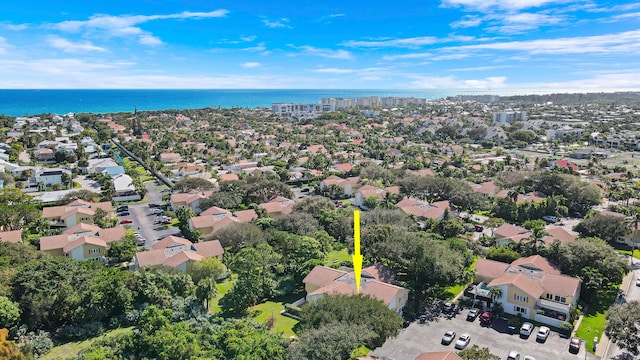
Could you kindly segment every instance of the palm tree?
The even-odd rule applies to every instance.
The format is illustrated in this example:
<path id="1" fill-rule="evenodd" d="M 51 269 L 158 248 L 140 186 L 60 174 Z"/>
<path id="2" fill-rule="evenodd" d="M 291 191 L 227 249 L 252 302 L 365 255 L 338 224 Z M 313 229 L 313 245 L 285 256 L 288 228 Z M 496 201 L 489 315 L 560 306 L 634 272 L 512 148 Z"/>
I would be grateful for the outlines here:
<path id="1" fill-rule="evenodd" d="M 502 297 L 503 294 L 501 288 L 497 287 L 493 287 L 489 289 L 489 296 L 492 301 L 495 302 Z"/>
<path id="2" fill-rule="evenodd" d="M 209 300 L 217 295 L 217 288 L 215 280 L 211 278 L 201 279 L 196 288 L 196 297 L 201 301 L 205 302 L 205 306 L 208 311 L 209 308 Z"/>

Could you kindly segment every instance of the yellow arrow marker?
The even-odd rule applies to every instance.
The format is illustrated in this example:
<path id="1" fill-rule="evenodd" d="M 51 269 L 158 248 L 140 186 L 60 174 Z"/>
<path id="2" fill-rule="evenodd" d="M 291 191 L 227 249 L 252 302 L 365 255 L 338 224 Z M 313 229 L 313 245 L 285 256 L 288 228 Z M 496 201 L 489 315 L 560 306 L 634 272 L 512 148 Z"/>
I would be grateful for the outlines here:
<path id="1" fill-rule="evenodd" d="M 359 210 L 354 210 L 354 254 L 352 257 L 357 293 L 360 294 L 361 277 L 363 258 L 360 252 L 360 214 Z"/>

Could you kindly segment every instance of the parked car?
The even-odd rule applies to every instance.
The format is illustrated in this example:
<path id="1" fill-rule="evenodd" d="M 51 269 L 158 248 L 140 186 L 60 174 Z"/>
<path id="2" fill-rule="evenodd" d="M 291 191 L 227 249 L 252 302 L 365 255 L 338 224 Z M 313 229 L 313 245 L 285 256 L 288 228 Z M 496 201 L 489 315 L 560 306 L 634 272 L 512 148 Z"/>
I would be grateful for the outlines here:
<path id="1" fill-rule="evenodd" d="M 127 211 L 129 210 L 129 206 L 127 205 L 121 205 L 117 207 L 116 211 L 118 212 Z"/>
<path id="2" fill-rule="evenodd" d="M 144 238 L 138 238 L 137 242 L 137 246 L 141 246 L 145 245 L 146 241 Z"/>
<path id="3" fill-rule="evenodd" d="M 480 312 L 480 310 L 476 308 L 473 308 L 469 310 L 466 317 L 467 321 L 474 321 L 478 316 Z"/>
<path id="4" fill-rule="evenodd" d="M 445 332 L 441 340 L 441 344 L 445 345 L 449 345 L 455 338 L 456 336 L 456 332 L 452 330 L 448 330 L 450 331 Z"/>
<path id="5" fill-rule="evenodd" d="M 549 223 L 556 223 L 558 220 L 559 219 L 555 216 L 546 215 L 542 217 L 542 221 L 543 220 Z"/>
<path id="6" fill-rule="evenodd" d="M 533 324 L 529 322 L 524 322 L 520 329 L 520 335 L 526 337 L 530 336 L 533 330 L 534 326 Z"/>
<path id="7" fill-rule="evenodd" d="M 133 222 L 133 220 L 131 219 L 122 219 L 120 222 L 120 224 L 132 224 Z"/>
<path id="8" fill-rule="evenodd" d="M 466 333 L 464 333 L 459 337 L 454 346 L 456 349 L 461 350 L 465 348 L 470 342 L 470 334 Z"/>
<path id="9" fill-rule="evenodd" d="M 148 206 L 150 208 L 156 208 L 160 207 L 160 205 L 156 203 L 149 203 Z"/>
<path id="10" fill-rule="evenodd" d="M 581 345 L 581 341 L 579 338 L 575 338 L 575 337 L 570 340 L 569 348 L 569 352 L 575 354 L 577 354 L 580 350 Z"/>
<path id="11" fill-rule="evenodd" d="M 640 277 L 636 279 L 636 286 L 640 286 Z"/>
<path id="12" fill-rule="evenodd" d="M 532 356 L 526 356 L 522 359 L 525 360 L 537 360 Z"/>
<path id="13" fill-rule="evenodd" d="M 480 317 L 480 323 L 484 325 L 487 325 L 491 323 L 493 319 L 492 314 L 489 312 L 484 312 Z"/>
<path id="14" fill-rule="evenodd" d="M 550 333 L 550 329 L 549 328 L 545 326 L 541 326 L 538 331 L 536 337 L 536 341 L 541 342 L 545 342 L 547 339 Z"/>
<path id="15" fill-rule="evenodd" d="M 129 211 L 123 211 L 121 212 L 120 212 L 116 215 L 121 216 L 128 216 L 130 215 Z"/>
<path id="16" fill-rule="evenodd" d="M 507 360 L 520 360 L 520 353 L 517 351 L 513 350 L 511 351 L 510 351 L 508 355 Z"/>
<path id="17" fill-rule="evenodd" d="M 445 302 L 443 306 L 443 312 L 446 313 L 451 313 L 453 312 L 455 308 L 455 304 L 452 302 Z"/>
<path id="18" fill-rule="evenodd" d="M 160 208 L 154 208 L 153 210 L 152 208 L 151 215 L 160 215 L 164 214 L 164 210 Z"/>

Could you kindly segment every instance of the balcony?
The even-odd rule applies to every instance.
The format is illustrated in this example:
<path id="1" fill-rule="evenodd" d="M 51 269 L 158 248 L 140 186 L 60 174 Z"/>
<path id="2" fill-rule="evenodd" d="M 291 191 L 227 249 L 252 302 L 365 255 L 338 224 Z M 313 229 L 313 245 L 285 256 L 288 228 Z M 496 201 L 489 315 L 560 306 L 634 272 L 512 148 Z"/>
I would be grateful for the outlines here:
<path id="1" fill-rule="evenodd" d="M 543 299 L 539 299 L 536 301 L 536 305 L 541 308 L 552 310 L 557 312 L 561 312 L 566 314 L 570 314 L 571 305 L 569 304 L 560 303 L 547 300 Z"/>

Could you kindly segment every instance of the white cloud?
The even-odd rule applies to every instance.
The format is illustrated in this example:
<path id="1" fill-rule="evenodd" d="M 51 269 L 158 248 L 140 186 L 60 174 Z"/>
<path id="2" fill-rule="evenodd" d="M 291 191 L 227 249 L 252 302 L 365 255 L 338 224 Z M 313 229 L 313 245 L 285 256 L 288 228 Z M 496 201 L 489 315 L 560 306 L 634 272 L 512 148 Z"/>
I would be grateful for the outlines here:
<path id="1" fill-rule="evenodd" d="M 417 48 L 421 46 L 434 44 L 439 42 L 438 38 L 433 36 L 424 36 L 422 37 L 417 37 L 397 39 L 379 40 L 365 41 L 351 40 L 343 42 L 342 45 L 349 47 L 358 47 L 381 48 L 387 47 L 406 48 Z"/>
<path id="2" fill-rule="evenodd" d="M 459 20 L 450 24 L 451 28 L 463 28 L 476 27 L 482 24 L 483 20 L 483 19 L 475 15 L 465 15 L 462 20 Z"/>
<path id="3" fill-rule="evenodd" d="M 241 40 L 246 42 L 250 42 L 256 39 L 258 37 L 256 36 L 243 36 L 242 35 Z"/>
<path id="4" fill-rule="evenodd" d="M 126 15 L 116 16 L 101 14 L 93 15 L 87 20 L 82 21 L 76 20 L 71 20 L 53 24 L 53 27 L 59 30 L 67 32 L 84 32 L 88 34 L 100 33 L 109 37 L 137 37 L 139 42 L 144 45 L 156 45 L 161 44 L 161 40 L 150 33 L 141 29 L 137 25 L 156 20 L 177 19 L 194 19 L 215 18 L 224 17 L 230 11 L 223 9 L 207 12 L 193 12 L 185 11 L 181 13 L 162 15 Z"/>
<path id="5" fill-rule="evenodd" d="M 264 25 L 270 28 L 287 28 L 291 29 L 292 27 L 286 23 L 290 21 L 286 18 L 281 18 L 281 19 L 274 21 L 270 21 L 265 19 L 263 20 L 262 21 Z"/>
<path id="6" fill-rule="evenodd" d="M 415 79 L 415 80 L 408 85 L 412 88 L 437 89 L 438 88 L 458 89 L 469 88 L 477 89 L 502 88 L 506 87 L 506 77 L 487 77 L 483 79 L 458 79 L 452 76 L 447 76 L 443 77 L 439 76 L 410 76 Z"/>
<path id="7" fill-rule="evenodd" d="M 241 63 L 240 66 L 244 68 L 256 68 L 261 66 L 262 65 L 258 62 L 244 62 L 246 63 Z"/>
<path id="8" fill-rule="evenodd" d="M 9 24 L 5 26 L 7 27 L 7 29 L 14 31 L 20 31 L 24 30 L 28 28 L 28 25 L 26 24 Z"/>
<path id="9" fill-rule="evenodd" d="M 495 31 L 503 33 L 521 33 L 532 29 L 536 29 L 542 26 L 547 26 L 561 24 L 568 22 L 565 16 L 550 15 L 541 13 L 528 13 L 513 13 L 501 15 L 496 15 L 492 16 L 501 24 L 494 26 L 486 27 L 485 30 L 491 31 Z"/>
<path id="10" fill-rule="evenodd" d="M 318 48 L 311 46 L 306 45 L 302 46 L 296 46 L 292 44 L 289 44 L 290 47 L 300 50 L 302 54 L 316 56 L 320 57 L 338 59 L 349 60 L 354 59 L 353 55 L 349 51 L 332 49 Z"/>
<path id="11" fill-rule="evenodd" d="M 5 38 L 0 36 L 0 54 L 2 54 L 6 52 L 9 47 L 10 47 Z"/>
<path id="12" fill-rule="evenodd" d="M 562 82 L 538 83 L 525 84 L 524 87 L 546 88 L 557 89 L 596 89 L 618 90 L 637 90 L 640 86 L 640 71 L 636 70 L 611 72 L 594 74 L 590 77 L 574 80 L 570 80 Z"/>
<path id="13" fill-rule="evenodd" d="M 551 39 L 540 39 L 524 41 L 497 42 L 493 43 L 460 46 L 443 48 L 442 50 L 490 50 L 515 51 L 532 54 L 586 54 L 590 53 L 599 54 L 621 54 L 625 53 L 630 54 L 635 54 L 640 53 L 640 30 L 603 35 L 578 37 L 570 37 Z"/>
<path id="14" fill-rule="evenodd" d="M 350 69 L 330 68 L 320 68 L 312 70 L 312 72 L 316 73 L 331 74 L 347 74 L 356 72 L 356 70 Z"/>
<path id="15" fill-rule="evenodd" d="M 412 59 L 420 59 L 429 58 L 433 57 L 433 54 L 428 52 L 423 52 L 419 53 L 415 53 L 396 55 L 387 55 L 383 56 L 383 59 L 389 61 L 399 60 Z"/>
<path id="16" fill-rule="evenodd" d="M 256 45 L 256 46 L 244 48 L 241 50 L 247 51 L 258 52 L 262 52 L 266 50 L 266 47 L 265 42 L 261 42 Z"/>
<path id="17" fill-rule="evenodd" d="M 67 39 L 62 38 L 57 36 L 49 36 L 47 39 L 48 44 L 53 47 L 61 50 L 67 53 L 91 52 L 94 51 L 100 52 L 104 52 L 107 50 L 105 48 L 97 46 L 88 41 L 78 42 L 72 42 Z"/>
<path id="18" fill-rule="evenodd" d="M 514 10 L 520 10 L 530 8 L 540 7 L 554 3 L 566 3 L 575 2 L 575 0 L 442 0 L 441 5 L 443 7 L 462 7 L 469 10 L 480 11 L 486 11 L 491 9 Z"/>

